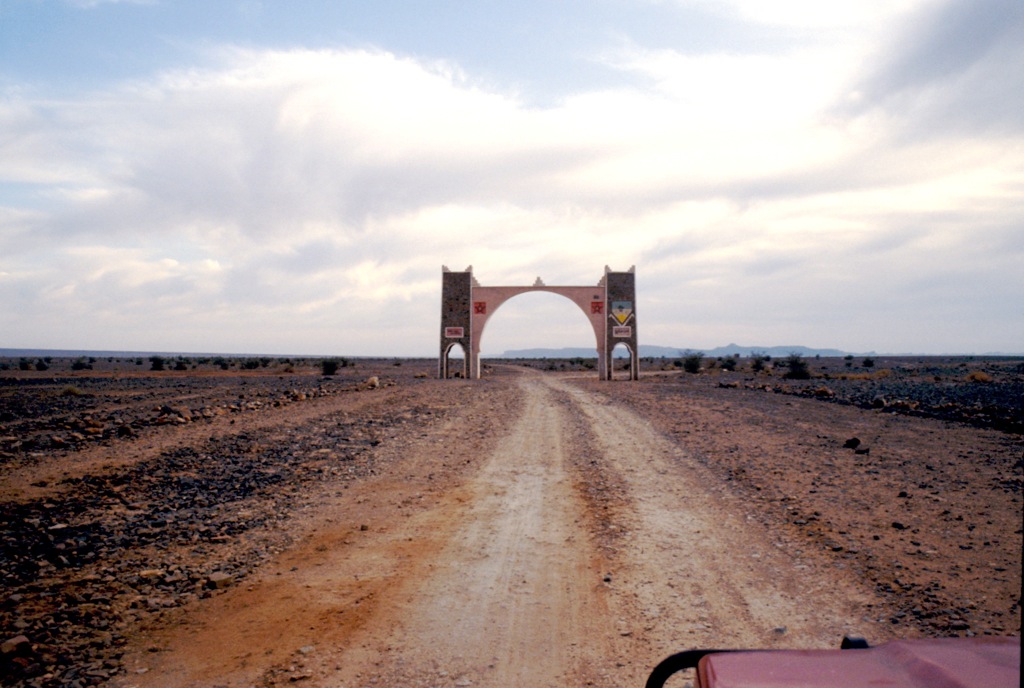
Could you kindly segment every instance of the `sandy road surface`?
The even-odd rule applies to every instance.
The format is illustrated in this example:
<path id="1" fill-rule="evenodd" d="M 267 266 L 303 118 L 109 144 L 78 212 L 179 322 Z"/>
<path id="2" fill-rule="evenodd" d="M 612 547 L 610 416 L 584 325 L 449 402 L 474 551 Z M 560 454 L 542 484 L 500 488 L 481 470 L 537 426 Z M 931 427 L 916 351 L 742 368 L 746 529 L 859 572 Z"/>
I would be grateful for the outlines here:
<path id="1" fill-rule="evenodd" d="M 844 632 L 858 632 L 866 604 L 881 604 L 840 570 L 824 570 L 801 559 L 715 485 L 679 445 L 661 435 L 634 412 L 556 378 L 527 373 L 517 378 L 517 415 L 503 419 L 496 411 L 477 417 L 481 455 L 464 459 L 464 468 L 448 481 L 432 480 L 441 465 L 462 462 L 461 435 L 449 426 L 406 446 L 401 472 L 354 485 L 340 498 L 325 497 L 320 511 L 305 524 L 309 534 L 245 584 L 190 609 L 180 623 L 140 635 L 124 661 L 129 674 L 119 685 L 190 686 L 308 685 L 313 686 L 485 686 L 642 685 L 651 666 L 669 652 L 697 646 L 834 647 Z"/>

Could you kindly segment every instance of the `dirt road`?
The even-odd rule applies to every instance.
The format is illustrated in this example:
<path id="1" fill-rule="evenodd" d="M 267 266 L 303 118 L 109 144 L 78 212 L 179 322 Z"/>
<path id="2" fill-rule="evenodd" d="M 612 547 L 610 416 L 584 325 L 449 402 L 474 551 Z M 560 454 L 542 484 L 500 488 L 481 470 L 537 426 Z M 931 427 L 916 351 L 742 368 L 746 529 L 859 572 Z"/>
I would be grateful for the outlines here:
<path id="1" fill-rule="evenodd" d="M 302 684 L 312 686 L 640 686 L 653 665 L 667 654 L 690 646 L 835 647 L 844 633 L 864 633 L 864 615 L 877 615 L 885 604 L 842 569 L 826 569 L 753 518 L 677 444 L 631 410 L 557 377 L 525 373 L 499 384 L 514 386 L 497 406 L 482 382 L 478 401 L 418 438 L 392 450 L 402 454 L 396 471 L 316 496 L 317 506 L 295 527 L 305 533 L 294 546 L 240 585 L 187 610 L 177 624 L 161 624 L 138 636 L 125 659 L 127 673 L 118 686 L 233 686 Z"/>

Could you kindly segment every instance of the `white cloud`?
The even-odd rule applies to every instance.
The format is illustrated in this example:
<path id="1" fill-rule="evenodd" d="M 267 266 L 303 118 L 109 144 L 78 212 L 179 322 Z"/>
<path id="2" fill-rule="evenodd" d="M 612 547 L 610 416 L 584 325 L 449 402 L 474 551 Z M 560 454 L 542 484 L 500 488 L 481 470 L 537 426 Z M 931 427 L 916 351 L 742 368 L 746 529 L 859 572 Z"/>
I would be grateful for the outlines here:
<path id="1" fill-rule="evenodd" d="M 966 291 L 990 268 L 1011 272 L 992 298 L 1004 299 L 1022 284 L 1008 262 L 1022 253 L 1009 239 L 1024 214 L 1017 199 L 1024 180 L 1020 135 L 893 143 L 890 111 L 840 109 L 870 45 L 851 42 L 834 46 L 810 43 L 786 55 L 691 55 L 633 45 L 605 58 L 607 64 L 634 78 L 631 87 L 571 95 L 547 109 L 527 106 L 510 93 L 482 87 L 452 64 L 419 61 L 382 51 L 224 50 L 217 67 L 179 70 L 67 102 L 12 98 L 0 103 L 0 119 L 19 133 L 0 138 L 0 177 L 38 185 L 33 197 L 52 201 L 43 208 L 14 203 L 0 213 L 0 303 L 0 330 L 30 332 L 54 346 L 317 353 L 433 354 L 441 265 L 475 265 L 484 284 L 530 283 L 539 274 L 550 284 L 592 284 L 606 263 L 620 270 L 637 263 L 647 341 L 660 344 L 799 343 L 866 349 L 909 348 L 925 324 L 904 313 L 884 328 L 875 314 L 897 310 L 895 293 L 920 310 L 937 292 Z M 772 20 L 823 26 L 832 21 L 804 3 L 789 3 Z M 866 332 L 821 312 L 834 308 L 880 326 Z M 989 341 L 1008 341 L 1022 328 L 994 323 Z M 1004 241 L 1003 251 L 986 263 L 989 241 L 976 241 L 979 231 Z M 732 3 L 747 20 L 770 21 L 753 3 Z M 833 321 L 829 335 L 815 338 L 821 320 Z M 944 348 L 970 347 L 969 336 Z M 948 286 L 928 280 L 951 273 Z"/>

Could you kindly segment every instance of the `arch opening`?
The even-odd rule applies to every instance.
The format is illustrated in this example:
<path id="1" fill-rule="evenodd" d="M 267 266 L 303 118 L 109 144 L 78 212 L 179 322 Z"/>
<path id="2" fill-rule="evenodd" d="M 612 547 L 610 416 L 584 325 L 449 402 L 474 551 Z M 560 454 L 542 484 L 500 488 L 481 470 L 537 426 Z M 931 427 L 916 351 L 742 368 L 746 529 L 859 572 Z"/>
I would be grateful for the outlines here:
<path id="1" fill-rule="evenodd" d="M 510 297 L 493 310 L 481 331 L 480 352 L 482 358 L 515 357 L 517 352 L 541 349 L 572 349 L 566 356 L 597 359 L 598 353 L 594 329 L 585 314 L 573 300 L 561 294 L 543 291 L 527 291 Z"/>
<path id="2" fill-rule="evenodd" d="M 442 369 L 440 377 L 443 379 L 454 378 L 469 378 L 468 364 L 469 358 L 465 349 L 461 343 L 453 342 L 444 351 L 441 364 Z"/>
<path id="3" fill-rule="evenodd" d="M 611 364 L 609 372 L 609 380 L 629 380 L 634 379 L 632 368 L 634 358 L 632 350 L 628 344 L 624 343 L 619 343 L 612 349 L 611 356 Z"/>

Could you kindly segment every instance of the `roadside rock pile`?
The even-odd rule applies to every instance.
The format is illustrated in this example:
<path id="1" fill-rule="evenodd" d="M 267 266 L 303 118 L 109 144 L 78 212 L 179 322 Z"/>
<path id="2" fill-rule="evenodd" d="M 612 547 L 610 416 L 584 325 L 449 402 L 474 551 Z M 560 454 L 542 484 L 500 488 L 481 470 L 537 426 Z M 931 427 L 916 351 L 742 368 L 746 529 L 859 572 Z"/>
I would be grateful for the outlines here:
<path id="1" fill-rule="evenodd" d="M 0 437 L 0 465 L 13 461 L 31 461 L 33 452 L 59 450 L 74 451 L 94 442 L 122 440 L 137 437 L 152 427 L 208 421 L 223 415 L 245 414 L 352 391 L 358 387 L 349 382 L 324 378 L 315 385 L 295 386 L 295 380 L 271 378 L 260 385 L 250 379 L 229 379 L 235 384 L 228 384 L 221 378 L 205 381 L 203 388 L 189 391 L 178 401 L 153 401 L 162 397 L 159 379 L 122 380 L 94 379 L 2 380 L 5 385 L 17 387 L 0 395 L 0 417 L 3 427 Z M 109 398 L 117 398 L 117 408 L 101 408 Z"/>
<path id="2" fill-rule="evenodd" d="M 888 367 L 872 372 L 849 372 L 839 360 L 815 362 L 818 369 L 811 379 L 803 380 L 786 379 L 766 372 L 751 377 L 749 373 L 722 374 L 717 383 L 718 388 L 756 390 L 806 397 L 883 412 L 936 418 L 1024 435 L 1024 364 L 1011 361 L 985 364 L 983 370 L 973 370 L 967 363 L 954 361 L 926 364 L 910 360 L 897 359 Z"/>

